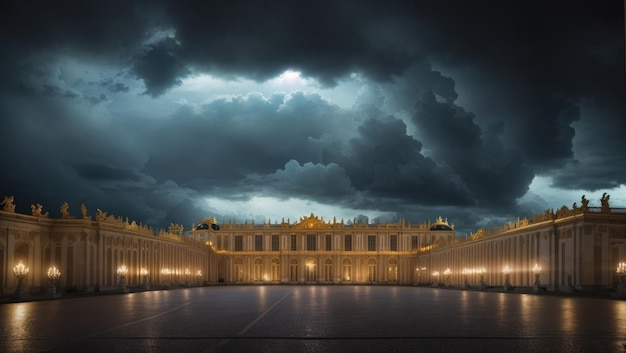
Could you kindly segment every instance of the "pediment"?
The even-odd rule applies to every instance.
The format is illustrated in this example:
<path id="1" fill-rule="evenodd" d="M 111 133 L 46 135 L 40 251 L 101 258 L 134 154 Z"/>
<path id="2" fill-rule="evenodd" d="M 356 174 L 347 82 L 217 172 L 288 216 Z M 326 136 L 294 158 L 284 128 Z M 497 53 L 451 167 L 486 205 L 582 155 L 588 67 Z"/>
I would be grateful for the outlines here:
<path id="1" fill-rule="evenodd" d="M 329 224 L 324 222 L 323 218 L 321 219 L 312 213 L 310 216 L 301 217 L 299 221 L 290 228 L 295 229 L 330 229 L 333 227 Z"/>

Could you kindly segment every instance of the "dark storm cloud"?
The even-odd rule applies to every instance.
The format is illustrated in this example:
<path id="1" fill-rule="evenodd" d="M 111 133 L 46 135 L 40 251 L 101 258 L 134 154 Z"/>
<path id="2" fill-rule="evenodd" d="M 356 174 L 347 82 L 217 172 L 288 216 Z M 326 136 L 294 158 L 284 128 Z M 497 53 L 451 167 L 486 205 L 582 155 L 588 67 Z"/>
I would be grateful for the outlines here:
<path id="1" fill-rule="evenodd" d="M 0 147 L 5 152 L 0 161 L 12 171 L 0 176 L 0 191 L 28 204 L 45 197 L 52 206 L 69 200 L 74 211 L 81 203 L 145 221 L 168 224 L 187 214 L 197 216 L 203 212 L 196 200 L 217 191 L 217 196 L 249 198 L 258 190 L 286 198 L 295 195 L 333 204 L 393 211 L 406 218 L 426 212 L 443 212 L 469 223 L 480 221 L 482 211 L 493 218 L 515 215 L 515 200 L 525 193 L 534 175 L 553 175 L 556 186 L 595 189 L 624 184 L 626 172 L 621 151 L 626 150 L 623 72 L 623 4 L 613 1 L 598 3 L 582 1 L 519 3 L 363 1 L 267 2 L 101 1 L 39 2 L 12 2 L 6 4 L 0 17 L 0 105 Z M 328 87 L 349 79 L 354 72 L 367 85 L 351 109 L 342 109 L 313 94 L 249 94 L 196 106 L 184 105 L 173 115 L 160 110 L 163 98 L 189 76 L 204 73 L 229 79 L 250 78 L 261 82 L 288 69 L 296 70 Z M 155 105 L 153 117 L 135 116 L 122 107 L 106 110 L 117 99 Z M 75 72 L 77 79 L 58 70 L 65 58 L 92 64 Z M 91 75 L 89 88 L 85 88 L 81 76 Z M 105 66 L 108 73 L 93 72 Z"/>
<path id="2" fill-rule="evenodd" d="M 364 3 L 352 4 L 332 1 L 310 2 L 273 1 L 269 2 L 234 1 L 230 2 L 196 2 L 192 4 L 174 1 L 168 5 L 168 14 L 182 47 L 182 55 L 191 65 L 235 76 L 243 75 L 259 80 L 269 79 L 284 71 L 286 66 L 292 65 L 305 74 L 316 78 L 322 83 L 332 85 L 339 79 L 352 72 L 361 71 L 378 79 L 390 79 L 392 75 L 401 73 L 412 61 L 413 48 L 405 43 L 398 44 L 388 38 L 383 38 L 368 31 L 377 25 L 386 24 L 389 19 L 381 15 L 377 8 Z M 402 23 L 410 29 L 410 23 Z"/>
<path id="3" fill-rule="evenodd" d="M 359 135 L 349 141 L 349 148 L 346 154 L 336 155 L 331 151 L 327 151 L 326 156 L 328 160 L 336 162 L 345 168 L 355 188 L 361 191 L 367 191 L 369 195 L 400 200 L 408 203 L 415 202 L 434 204 L 468 204 L 468 200 L 459 184 L 454 182 L 454 176 L 449 174 L 432 160 L 421 155 L 421 143 L 406 134 L 406 125 L 400 120 L 393 118 L 389 118 L 384 121 L 373 119 L 368 119 L 358 128 Z"/>
<path id="4" fill-rule="evenodd" d="M 424 142 L 429 144 L 434 158 L 448 165 L 465 184 L 470 191 L 473 198 L 480 201 L 483 207 L 492 207 L 496 208 L 504 206 L 513 207 L 516 199 L 523 196 L 534 176 L 532 170 L 525 165 L 519 153 L 505 149 L 499 139 L 502 129 L 502 123 L 492 125 L 483 131 L 474 121 L 474 115 L 451 103 L 438 102 L 433 94 L 425 94 L 417 104 L 416 113 L 414 117 L 416 124 L 422 131 Z"/>
<path id="5" fill-rule="evenodd" d="M 134 65 L 133 70 L 137 77 L 143 79 L 146 89 L 145 93 L 151 96 L 156 97 L 162 94 L 171 87 L 179 85 L 182 83 L 181 79 L 187 76 L 190 72 L 177 57 L 177 51 L 180 50 L 180 46 L 173 38 L 167 38 L 153 45 L 149 45 L 136 61 Z"/>
<path id="6" fill-rule="evenodd" d="M 152 155 L 146 166 L 146 171 L 160 180 L 165 179 L 179 180 L 188 183 L 199 179 L 215 181 L 222 181 L 241 178 L 251 173 L 269 173 L 281 168 L 291 159 L 305 162 L 319 162 L 321 158 L 318 141 L 326 131 L 331 130 L 341 125 L 339 108 L 324 101 L 317 95 L 297 92 L 291 95 L 279 94 L 266 98 L 259 94 L 250 94 L 228 100 L 224 99 L 215 101 L 203 106 L 198 114 L 192 113 L 184 109 L 176 115 L 181 116 L 179 120 L 170 120 L 163 125 L 157 126 L 148 138 L 155 143 L 150 147 L 159 152 Z M 195 156 L 192 160 L 179 156 Z"/>
<path id="7" fill-rule="evenodd" d="M 271 174 L 265 175 L 252 175 L 247 177 L 243 183 L 254 188 L 262 188 L 272 195 L 283 197 L 292 197 L 311 198 L 320 202 L 332 203 L 339 199 L 354 197 L 355 191 L 351 184 L 350 178 L 346 174 L 344 169 L 335 163 L 331 163 L 327 165 L 308 163 L 301 164 L 294 160 L 290 160 L 283 168 L 278 170 Z"/>

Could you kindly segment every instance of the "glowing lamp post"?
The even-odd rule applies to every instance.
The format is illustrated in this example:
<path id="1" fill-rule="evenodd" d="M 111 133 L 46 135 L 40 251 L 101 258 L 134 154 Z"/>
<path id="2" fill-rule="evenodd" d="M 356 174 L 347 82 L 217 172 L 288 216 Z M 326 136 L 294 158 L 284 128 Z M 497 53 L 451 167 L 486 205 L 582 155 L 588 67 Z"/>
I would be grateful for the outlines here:
<path id="1" fill-rule="evenodd" d="M 128 273 L 128 269 L 124 264 L 117 269 L 117 272 L 119 283 L 120 288 L 124 291 L 126 291 L 127 290 L 126 285 L 126 277 Z"/>
<path id="2" fill-rule="evenodd" d="M 512 287 L 510 283 L 510 275 L 511 271 L 508 265 L 503 268 L 504 277 L 505 275 L 504 285 L 503 287 L 505 291 L 513 290 L 512 289 Z"/>
<path id="3" fill-rule="evenodd" d="M 535 264 L 531 270 L 534 275 L 535 279 L 534 284 L 534 291 L 537 292 L 540 290 L 540 285 L 541 287 L 540 280 L 540 276 L 542 268 L 536 262 Z"/>
<path id="4" fill-rule="evenodd" d="M 29 268 L 23 264 L 21 260 L 20 260 L 18 264 L 14 267 L 14 274 L 18 279 L 18 285 L 15 292 L 15 295 L 18 299 L 23 297 L 24 295 L 24 287 L 23 280 L 25 276 L 29 273 Z"/>
<path id="5" fill-rule="evenodd" d="M 202 281 L 202 271 L 200 270 L 198 270 L 195 275 L 196 275 L 197 283 L 201 283 Z"/>
<path id="6" fill-rule="evenodd" d="M 480 280 L 479 289 L 481 290 L 485 290 L 487 286 L 484 280 L 484 274 L 486 273 L 486 269 L 484 267 L 479 270 L 480 276 Z"/>
<path id="7" fill-rule="evenodd" d="M 450 287 L 451 285 L 450 279 L 451 271 L 448 267 L 444 272 L 445 278 L 445 285 L 446 287 Z"/>
<path id="8" fill-rule="evenodd" d="M 50 281 L 51 289 L 51 295 L 53 299 L 56 295 L 56 284 L 55 286 L 56 281 L 60 278 L 61 273 L 59 269 L 54 266 L 52 266 L 47 270 L 47 275 Z"/>
<path id="9" fill-rule="evenodd" d="M 142 277 L 143 285 L 146 290 L 149 289 L 149 285 L 147 277 L 148 275 L 148 270 L 144 268 L 141 268 L 140 270 L 140 274 Z"/>
<path id="10" fill-rule="evenodd" d="M 432 274 L 432 275 L 435 279 L 433 285 L 433 287 L 438 287 L 439 283 L 439 279 L 440 273 L 438 271 L 434 271 Z"/>
<path id="11" fill-rule="evenodd" d="M 626 294 L 626 285 L 625 281 L 626 271 L 626 262 L 620 262 L 617 267 L 616 272 L 618 276 L 618 292 L 621 294 Z"/>
<path id="12" fill-rule="evenodd" d="M 188 286 L 189 286 L 189 281 L 190 271 L 189 269 L 185 269 L 184 274 L 185 272 L 185 285 Z"/>
<path id="13" fill-rule="evenodd" d="M 165 280 L 168 276 L 171 281 L 171 270 L 170 272 L 169 268 L 164 268 L 161 270 L 161 274 L 164 278 L 164 281 L 166 286 L 167 286 L 171 285 L 169 283 L 170 281 Z"/>
<path id="14" fill-rule="evenodd" d="M 463 286 L 464 289 L 469 289 L 469 283 L 467 277 L 468 273 L 471 273 L 471 271 L 466 268 L 463 268 L 462 272 L 464 281 Z"/>

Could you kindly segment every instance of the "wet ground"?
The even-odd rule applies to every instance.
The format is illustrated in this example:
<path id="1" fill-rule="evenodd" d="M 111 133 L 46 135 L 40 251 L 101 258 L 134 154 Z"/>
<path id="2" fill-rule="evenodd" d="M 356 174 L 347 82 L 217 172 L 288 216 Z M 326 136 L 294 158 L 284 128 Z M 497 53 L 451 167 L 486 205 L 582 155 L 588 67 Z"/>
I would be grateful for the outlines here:
<path id="1" fill-rule="evenodd" d="M 2 304 L 0 308 L 0 352 L 178 352 L 499 352 L 626 352 L 626 301 L 617 299 L 454 290 L 441 288 L 374 286 L 218 286 Z"/>

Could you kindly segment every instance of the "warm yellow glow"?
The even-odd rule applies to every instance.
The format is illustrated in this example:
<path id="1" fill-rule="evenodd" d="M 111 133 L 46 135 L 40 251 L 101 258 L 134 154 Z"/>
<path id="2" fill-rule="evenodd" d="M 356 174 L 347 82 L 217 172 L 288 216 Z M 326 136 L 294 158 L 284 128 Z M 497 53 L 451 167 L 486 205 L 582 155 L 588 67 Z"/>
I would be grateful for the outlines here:
<path id="1" fill-rule="evenodd" d="M 504 265 L 503 272 L 505 274 L 510 274 L 511 270 L 507 264 L 505 267 Z"/>
<path id="2" fill-rule="evenodd" d="M 435 277 L 439 277 L 440 273 L 437 271 L 435 271 L 431 274 Z"/>
<path id="3" fill-rule="evenodd" d="M 616 271 L 618 275 L 622 276 L 626 274 L 626 262 L 620 262 L 617 267 Z"/>
<path id="4" fill-rule="evenodd" d="M 128 271 L 128 269 L 124 264 L 117 269 L 117 273 L 119 276 L 123 276 L 127 275 Z"/>
<path id="5" fill-rule="evenodd" d="M 533 274 L 538 275 L 536 274 L 540 274 L 542 269 L 541 266 L 539 266 L 536 262 L 534 266 L 533 266 L 531 270 L 532 270 Z"/>
<path id="6" fill-rule="evenodd" d="M 29 268 L 23 264 L 24 263 L 20 260 L 18 264 L 14 267 L 14 272 L 15 276 L 19 278 L 23 277 L 29 273 Z"/>
<path id="7" fill-rule="evenodd" d="M 164 268 L 161 270 L 161 274 L 165 275 L 169 275 L 171 274 L 171 270 L 170 272 L 169 268 Z"/>
<path id="8" fill-rule="evenodd" d="M 486 269 L 483 267 L 479 268 L 463 268 L 462 273 L 466 275 L 477 274 L 481 274 L 486 272 Z"/>
<path id="9" fill-rule="evenodd" d="M 60 277 L 61 273 L 59 269 L 54 266 L 52 266 L 48 269 L 47 274 L 48 278 L 51 280 L 56 280 Z"/>
<path id="10" fill-rule="evenodd" d="M 451 273 L 451 272 L 450 268 L 446 268 L 445 272 L 444 270 L 444 275 L 450 275 Z"/>
<path id="11" fill-rule="evenodd" d="M 201 275 L 202 277 L 202 272 L 203 271 L 199 270 L 196 272 L 196 276 L 200 277 Z"/>
<path id="12" fill-rule="evenodd" d="M 140 269 L 140 273 L 142 276 L 146 276 L 148 273 L 147 269 L 143 268 Z"/>

